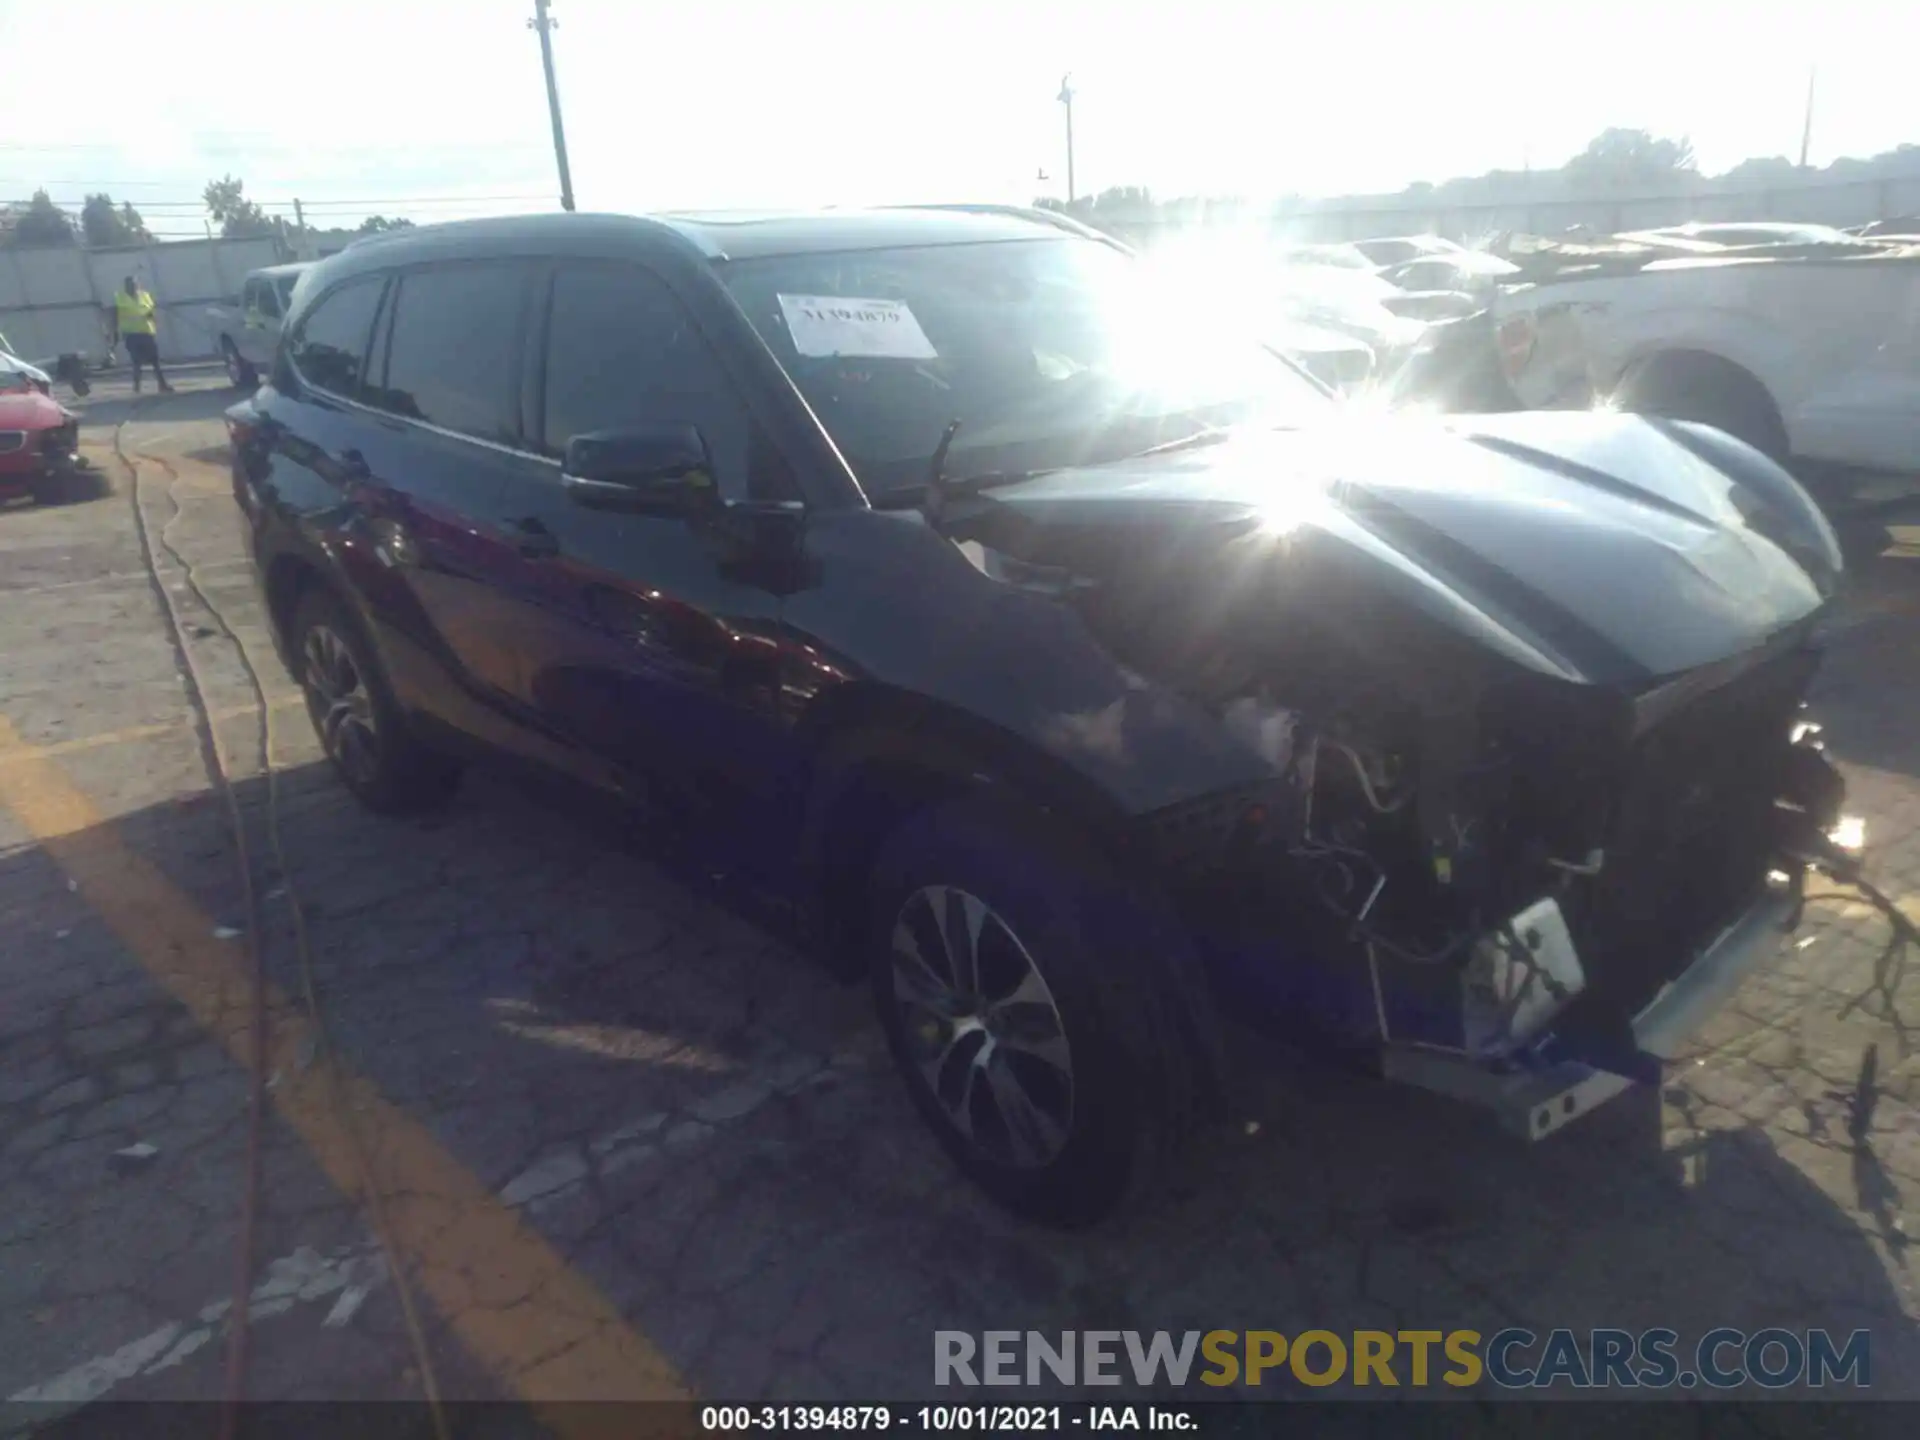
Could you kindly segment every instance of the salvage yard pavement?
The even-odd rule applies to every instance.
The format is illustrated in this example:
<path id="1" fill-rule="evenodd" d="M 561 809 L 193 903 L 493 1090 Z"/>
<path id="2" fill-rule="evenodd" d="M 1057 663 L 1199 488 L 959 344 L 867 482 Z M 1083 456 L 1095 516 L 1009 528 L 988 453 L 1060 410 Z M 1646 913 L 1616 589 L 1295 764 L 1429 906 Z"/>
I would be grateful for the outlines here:
<path id="1" fill-rule="evenodd" d="M 1920 1396 L 1920 1290 L 1909 1228 L 1920 1177 L 1920 990 L 1881 960 L 1888 930 L 1872 909 L 1825 884 L 1779 968 L 1749 985 L 1667 1080 L 1528 1150 L 1438 1099 L 1304 1066 L 1270 1065 L 1157 1208 L 1082 1235 L 1039 1232 L 998 1213 L 950 1170 L 892 1077 L 862 989 L 839 986 L 734 907 L 723 884 L 682 875 L 618 826 L 534 785 L 475 773 L 447 814 L 400 822 L 368 816 L 327 775 L 292 683 L 274 660 L 231 495 L 220 412 L 235 397 L 205 381 L 139 402 L 104 384 L 88 404 L 84 442 L 106 493 L 68 507 L 0 511 L 0 1396 L 64 1407 L 104 1398 L 221 1397 L 250 1155 L 261 1173 L 247 1291 L 250 1397 L 576 1399 L 690 1395 L 721 1399 L 933 1399 L 933 1330 L 1674 1327 L 1870 1329 L 1875 1395 Z M 1868 830 L 1870 875 L 1911 912 L 1920 905 L 1920 550 L 1906 545 L 1864 573 L 1836 626 L 1819 708 Z M 266 967 L 265 1126 L 249 1141 L 250 971 L 256 952 Z M 233 814 L 239 814 L 254 895 L 240 884 Z"/>

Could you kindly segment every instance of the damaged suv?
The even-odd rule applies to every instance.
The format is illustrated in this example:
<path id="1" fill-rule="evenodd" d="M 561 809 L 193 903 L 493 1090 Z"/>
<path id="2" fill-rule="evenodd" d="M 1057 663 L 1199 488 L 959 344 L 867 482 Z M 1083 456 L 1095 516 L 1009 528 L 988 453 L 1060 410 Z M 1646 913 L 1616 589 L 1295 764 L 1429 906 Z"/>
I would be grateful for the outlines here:
<path id="1" fill-rule="evenodd" d="M 1800 877 L 1842 797 L 1802 713 L 1818 622 L 1842 570 L 1832 532 L 1795 482 L 1755 450 L 1710 428 L 1606 413 L 1346 419 L 1325 390 L 1214 311 L 1152 286 L 1125 250 L 1058 218 L 931 209 L 774 218 L 552 216 L 429 227 L 357 244 L 301 276 L 269 383 L 230 412 L 236 483 L 277 634 L 342 781 L 383 812 L 444 801 L 466 756 L 515 751 L 645 807 L 681 848 L 780 903 L 829 964 L 868 981 L 911 1098 L 960 1165 L 1006 1205 L 1058 1223 L 1088 1222 L 1154 1174 L 1220 1095 L 1222 1010 L 1365 1057 L 1391 1077 L 1479 1104 L 1536 1138 L 1647 1077 L 1797 920 Z"/>

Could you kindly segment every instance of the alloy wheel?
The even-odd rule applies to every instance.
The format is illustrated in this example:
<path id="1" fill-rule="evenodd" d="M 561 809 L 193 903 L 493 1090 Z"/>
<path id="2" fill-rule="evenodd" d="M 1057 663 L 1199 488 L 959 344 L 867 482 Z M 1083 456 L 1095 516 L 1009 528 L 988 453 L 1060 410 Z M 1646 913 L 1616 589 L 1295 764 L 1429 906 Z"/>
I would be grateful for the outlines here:
<path id="1" fill-rule="evenodd" d="M 236 387 L 243 387 L 245 378 L 243 363 L 238 355 L 237 348 L 230 341 L 223 346 L 223 356 L 228 377 L 231 384 Z"/>
<path id="2" fill-rule="evenodd" d="M 1024 1170 L 1046 1166 L 1062 1151 L 1072 1129 L 1074 1093 L 1071 1053 L 1058 1005 L 1030 954 L 1007 921 L 977 896 L 950 886 L 926 886 L 909 895 L 898 912 L 891 939 L 892 991 L 911 1059 L 952 1123 L 967 1141 L 996 1163 Z"/>
<path id="3" fill-rule="evenodd" d="M 379 737 L 372 698 L 365 676 L 350 647 L 332 628 L 318 623 L 307 630 L 304 646 L 305 666 L 304 686 L 309 711 L 327 754 L 355 782 L 370 783 L 379 765 Z"/>

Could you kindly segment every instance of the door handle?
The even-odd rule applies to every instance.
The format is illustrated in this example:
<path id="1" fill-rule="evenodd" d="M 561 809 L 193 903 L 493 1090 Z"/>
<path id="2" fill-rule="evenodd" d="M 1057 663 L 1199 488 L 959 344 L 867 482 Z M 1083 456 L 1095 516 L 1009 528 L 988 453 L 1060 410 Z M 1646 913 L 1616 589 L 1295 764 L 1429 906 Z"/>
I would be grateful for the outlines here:
<path id="1" fill-rule="evenodd" d="M 536 517 L 528 517 L 509 522 L 517 552 L 525 558 L 536 559 L 556 557 L 560 553 L 559 539 Z"/>

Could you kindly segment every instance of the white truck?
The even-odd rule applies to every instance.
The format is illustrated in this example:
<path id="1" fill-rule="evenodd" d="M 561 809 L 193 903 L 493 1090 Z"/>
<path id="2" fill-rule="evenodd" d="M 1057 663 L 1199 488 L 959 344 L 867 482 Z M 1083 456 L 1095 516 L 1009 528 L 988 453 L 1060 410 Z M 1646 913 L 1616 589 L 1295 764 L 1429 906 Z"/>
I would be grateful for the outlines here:
<path id="1" fill-rule="evenodd" d="M 211 305 L 206 308 L 206 323 L 233 385 L 246 391 L 256 387 L 261 373 L 271 365 L 279 341 L 281 325 L 295 282 L 311 262 L 281 264 L 253 271 L 246 275 L 237 303 Z"/>
<path id="2" fill-rule="evenodd" d="M 1530 409 L 1606 406 L 1712 424 L 1795 466 L 1808 482 L 1836 497 L 1875 475 L 1920 475 L 1920 246 L 1851 241 L 1843 244 L 1767 245 L 1675 257 L 1673 250 L 1618 242 L 1586 246 L 1555 244 L 1508 252 L 1523 267 L 1491 302 L 1491 321 L 1502 368 L 1521 404 Z"/>

